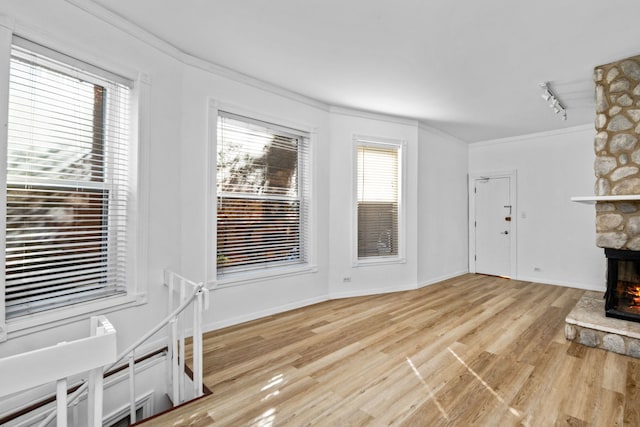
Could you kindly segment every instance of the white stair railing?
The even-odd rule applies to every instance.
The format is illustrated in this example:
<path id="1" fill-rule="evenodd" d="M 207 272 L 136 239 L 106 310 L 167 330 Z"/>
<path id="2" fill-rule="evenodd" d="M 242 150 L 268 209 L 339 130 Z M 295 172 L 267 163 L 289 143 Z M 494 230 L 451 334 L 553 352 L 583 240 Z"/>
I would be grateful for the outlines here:
<path id="1" fill-rule="evenodd" d="M 169 270 L 164 270 L 165 283 L 169 288 L 169 314 L 159 323 L 135 342 L 119 354 L 115 361 L 104 369 L 103 373 L 109 371 L 122 361 L 128 359 L 129 366 L 130 424 L 136 423 L 135 369 L 135 351 L 150 338 L 170 323 L 171 328 L 168 334 L 169 364 L 172 373 L 168 380 L 172 391 L 178 385 L 182 392 L 172 393 L 172 401 L 175 406 L 186 401 L 184 373 L 185 360 L 184 355 L 184 340 L 188 330 L 184 327 L 178 327 L 184 324 L 185 310 L 195 301 L 193 312 L 193 357 L 194 375 L 193 398 L 203 395 L 202 362 L 202 314 L 209 306 L 209 293 L 204 283 L 195 283 Z M 90 385 L 85 381 L 66 400 L 75 406 Z M 56 415 L 56 411 L 51 411 L 38 427 L 45 427 Z M 177 301 L 174 297 L 174 292 L 179 290 L 180 296 Z M 176 365 L 180 370 L 175 370 Z M 101 426 L 101 422 L 95 426 Z"/>
<path id="2" fill-rule="evenodd" d="M 115 361 L 117 356 L 116 343 L 116 331 L 107 319 L 103 316 L 91 317 L 91 336 L 70 342 L 63 342 L 56 345 L 0 359 L 0 397 L 21 392 L 40 385 L 56 382 L 56 407 L 53 414 L 57 414 L 57 427 L 67 427 L 67 408 L 69 403 L 74 403 L 67 400 L 67 378 L 74 375 L 89 372 L 89 380 L 87 384 L 89 395 L 89 405 L 88 426 L 102 426 L 102 415 L 103 367 Z"/>
<path id="3" fill-rule="evenodd" d="M 168 308 L 171 312 L 175 304 L 181 304 L 192 295 L 196 294 L 192 312 L 192 361 L 193 383 L 191 397 L 196 398 L 203 395 L 203 366 L 202 315 L 209 307 L 209 290 L 201 283 L 195 283 L 169 270 L 165 270 L 165 284 L 169 289 Z M 170 320 L 171 327 L 169 332 L 168 357 L 170 362 L 168 366 L 168 380 L 171 387 L 171 396 L 174 406 L 185 402 L 188 398 L 185 382 L 185 338 L 188 334 L 187 313 L 184 311 Z"/>

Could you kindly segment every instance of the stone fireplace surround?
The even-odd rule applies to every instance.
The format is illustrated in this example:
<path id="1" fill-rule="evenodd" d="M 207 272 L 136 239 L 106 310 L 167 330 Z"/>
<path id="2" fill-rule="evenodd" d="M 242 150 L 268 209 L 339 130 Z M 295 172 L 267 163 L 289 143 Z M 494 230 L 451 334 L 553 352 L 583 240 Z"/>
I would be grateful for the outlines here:
<path id="1" fill-rule="evenodd" d="M 634 252 L 640 249 L 640 55 L 597 67 L 593 73 L 596 86 L 595 155 L 594 170 L 596 178 L 595 190 L 596 210 L 596 245 L 602 248 Z M 601 292 L 588 291 L 566 318 L 565 334 L 567 339 L 587 346 L 600 348 L 640 359 L 640 323 L 605 316 L 605 301 Z"/>
<path id="2" fill-rule="evenodd" d="M 639 142 L 640 130 L 640 55 L 597 67 L 593 75 L 596 85 L 596 132 L 594 147 L 596 156 L 594 166 L 596 178 L 595 191 L 596 196 L 633 196 L 640 195 L 640 146 Z M 609 200 L 596 202 L 596 245 L 603 248 L 622 249 L 640 251 L 640 200 L 613 201 Z"/>

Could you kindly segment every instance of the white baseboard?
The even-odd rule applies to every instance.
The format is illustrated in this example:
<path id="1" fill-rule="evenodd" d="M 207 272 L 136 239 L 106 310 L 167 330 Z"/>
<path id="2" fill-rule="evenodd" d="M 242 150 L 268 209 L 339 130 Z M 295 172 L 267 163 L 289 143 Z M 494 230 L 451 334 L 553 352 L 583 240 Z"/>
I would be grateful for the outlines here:
<path id="1" fill-rule="evenodd" d="M 469 273 L 469 269 L 465 269 L 457 272 L 456 272 L 428 280 L 428 281 L 420 283 L 417 287 L 420 288 L 435 284 L 442 281 L 446 280 L 463 275 Z"/>
<path id="2" fill-rule="evenodd" d="M 375 288 L 352 290 L 348 291 L 330 292 L 329 295 L 329 299 L 336 299 L 347 298 L 380 294 L 392 293 L 396 292 L 414 290 L 418 289 L 416 285 L 406 285 L 398 287 L 389 287 Z"/>
<path id="3" fill-rule="evenodd" d="M 413 290 L 468 273 L 468 269 L 456 272 L 439 277 L 431 279 L 418 285 L 414 284 L 392 287 L 383 287 L 333 292 L 329 292 L 329 294 L 267 309 L 204 324 L 202 329 L 206 332 L 211 331 L 273 315 L 330 300 L 337 299 L 390 293 Z"/>
<path id="4" fill-rule="evenodd" d="M 326 301 L 330 298 L 326 295 L 295 302 L 275 307 L 269 308 L 265 310 L 258 311 L 231 318 L 204 324 L 203 329 L 205 332 L 219 329 L 254 320 L 276 314 L 292 310 Z"/>
<path id="5" fill-rule="evenodd" d="M 604 292 L 606 289 L 606 284 L 604 283 L 600 286 L 591 284 L 587 284 L 578 282 L 572 282 L 546 279 L 542 278 L 526 277 L 519 277 L 515 280 L 524 281 L 552 285 L 561 286 L 579 289 Z"/>

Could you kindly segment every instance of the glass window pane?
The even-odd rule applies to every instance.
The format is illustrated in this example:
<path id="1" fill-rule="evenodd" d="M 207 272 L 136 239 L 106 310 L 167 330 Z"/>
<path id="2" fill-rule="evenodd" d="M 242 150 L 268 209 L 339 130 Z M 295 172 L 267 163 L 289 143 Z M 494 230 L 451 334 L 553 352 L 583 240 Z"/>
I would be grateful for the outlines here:
<path id="1" fill-rule="evenodd" d="M 225 113 L 218 117 L 217 161 L 217 256 L 216 260 L 218 276 L 234 272 L 305 262 L 304 239 L 304 213 L 301 186 L 298 180 L 301 161 L 304 156 L 304 136 L 290 134 L 274 129 L 268 124 L 252 119 L 243 119 L 235 116 L 230 117 Z"/>
<path id="2" fill-rule="evenodd" d="M 357 222 L 358 226 L 357 247 L 358 258 L 397 256 L 399 252 L 398 241 L 398 194 L 399 174 L 398 150 L 395 146 L 390 148 L 364 145 L 359 145 L 357 151 Z"/>

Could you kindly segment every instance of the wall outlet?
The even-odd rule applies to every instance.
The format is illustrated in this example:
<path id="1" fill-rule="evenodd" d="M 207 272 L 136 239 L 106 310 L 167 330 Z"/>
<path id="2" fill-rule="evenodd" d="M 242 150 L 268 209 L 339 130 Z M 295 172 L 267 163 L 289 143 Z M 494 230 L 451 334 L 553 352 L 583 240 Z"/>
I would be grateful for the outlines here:
<path id="1" fill-rule="evenodd" d="M 541 270 L 541 268 L 539 267 L 534 267 L 533 271 L 536 272 L 540 272 Z"/>
<path id="2" fill-rule="evenodd" d="M 351 277 L 343 277 L 342 281 L 345 283 L 347 283 L 351 282 Z"/>

